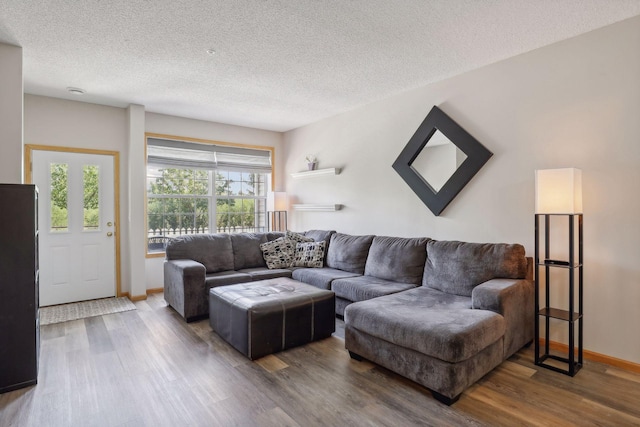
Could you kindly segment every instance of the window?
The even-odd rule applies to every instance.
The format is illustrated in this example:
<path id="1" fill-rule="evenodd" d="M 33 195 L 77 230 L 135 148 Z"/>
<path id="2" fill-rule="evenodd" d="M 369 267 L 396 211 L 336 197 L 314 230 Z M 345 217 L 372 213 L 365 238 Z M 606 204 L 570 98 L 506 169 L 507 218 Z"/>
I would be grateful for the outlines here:
<path id="1" fill-rule="evenodd" d="M 255 232 L 266 231 L 266 198 L 271 175 L 271 164 L 270 151 L 147 138 L 147 231 L 148 253 L 163 252 L 168 239 L 179 235 L 215 232 Z"/>
<path id="2" fill-rule="evenodd" d="M 266 231 L 266 174 L 228 171 L 215 171 L 214 183 L 216 190 L 216 222 L 217 232 L 230 232 L 245 231 L 249 232 Z"/>

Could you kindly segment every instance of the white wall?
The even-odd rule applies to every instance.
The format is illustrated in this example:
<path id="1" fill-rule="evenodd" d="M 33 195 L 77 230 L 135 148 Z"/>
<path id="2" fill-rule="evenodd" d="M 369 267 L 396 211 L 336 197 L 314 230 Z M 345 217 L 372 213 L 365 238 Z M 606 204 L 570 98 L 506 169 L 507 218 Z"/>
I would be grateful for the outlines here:
<path id="1" fill-rule="evenodd" d="M 22 65 L 22 48 L 0 43 L 0 147 L 2 155 L 0 157 L 0 183 L 23 183 L 23 162 L 22 164 L 23 140 L 23 88 Z"/>
<path id="2" fill-rule="evenodd" d="M 428 237 L 483 242 L 520 242 L 532 256 L 534 240 L 534 169 L 575 167 L 583 169 L 585 241 L 585 347 L 589 350 L 640 363 L 640 342 L 631 331 L 640 321 L 640 244 L 640 193 L 637 188 L 640 178 L 640 18 L 635 18 L 437 83 L 389 98 L 290 132 L 285 134 L 287 173 L 303 170 L 305 154 L 316 154 L 322 167 L 343 167 L 343 173 L 334 177 L 298 180 L 286 176 L 286 191 L 300 203 L 344 203 L 344 210 L 332 213 L 292 212 L 290 227 L 299 230 L 314 228 L 335 229 L 346 233 Z M 442 109 L 495 154 L 440 216 L 435 218 L 390 166 L 434 104 Z"/>
<path id="3" fill-rule="evenodd" d="M 276 190 L 283 188 L 283 137 L 282 133 L 235 126 L 152 113 L 146 113 L 145 118 L 146 132 L 226 142 L 275 147 L 275 156 L 274 169 Z M 146 258 L 146 289 L 163 288 L 163 258 Z"/>

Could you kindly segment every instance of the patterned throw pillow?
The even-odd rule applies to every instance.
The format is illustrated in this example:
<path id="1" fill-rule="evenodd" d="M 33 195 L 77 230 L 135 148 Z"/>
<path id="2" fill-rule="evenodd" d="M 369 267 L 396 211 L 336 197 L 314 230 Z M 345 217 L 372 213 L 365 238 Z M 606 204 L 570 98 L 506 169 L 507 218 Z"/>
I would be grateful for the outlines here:
<path id="1" fill-rule="evenodd" d="M 294 241 L 294 244 L 299 243 L 309 242 L 313 242 L 315 240 L 312 238 L 310 238 L 298 233 L 287 230 L 285 234 L 286 239 Z"/>
<path id="2" fill-rule="evenodd" d="M 325 249 L 326 241 L 321 241 L 319 242 L 311 242 L 297 243 L 295 251 L 295 257 L 292 266 L 299 267 L 306 267 L 319 268 L 323 267 Z"/>
<path id="3" fill-rule="evenodd" d="M 294 242 L 283 237 L 278 238 L 278 239 L 268 242 L 260 244 L 266 264 L 269 269 L 286 268 L 290 267 L 293 261 L 295 249 L 295 242 Z"/>

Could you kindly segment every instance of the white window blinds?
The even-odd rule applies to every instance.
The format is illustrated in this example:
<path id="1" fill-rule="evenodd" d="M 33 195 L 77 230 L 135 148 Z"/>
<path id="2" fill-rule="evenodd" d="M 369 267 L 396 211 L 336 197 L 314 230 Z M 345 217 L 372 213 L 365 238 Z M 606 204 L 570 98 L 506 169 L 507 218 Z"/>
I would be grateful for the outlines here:
<path id="1" fill-rule="evenodd" d="M 147 156 L 148 164 L 167 167 L 185 168 L 216 169 L 247 171 L 259 173 L 272 173 L 271 151 L 219 145 L 188 142 L 155 138 L 147 138 Z"/>

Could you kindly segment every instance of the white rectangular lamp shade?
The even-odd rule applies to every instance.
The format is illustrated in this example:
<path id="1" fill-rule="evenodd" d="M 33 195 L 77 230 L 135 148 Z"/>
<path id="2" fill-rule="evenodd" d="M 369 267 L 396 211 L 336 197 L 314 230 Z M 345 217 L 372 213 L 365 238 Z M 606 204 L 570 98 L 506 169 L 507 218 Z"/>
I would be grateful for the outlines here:
<path id="1" fill-rule="evenodd" d="M 272 212 L 277 211 L 288 211 L 288 201 L 286 192 L 267 192 L 267 210 Z"/>
<path id="2" fill-rule="evenodd" d="M 535 212 L 539 214 L 577 214 L 583 212 L 582 199 L 582 174 L 580 169 L 572 168 L 565 168 L 561 169 L 557 169 L 535 170 Z"/>

